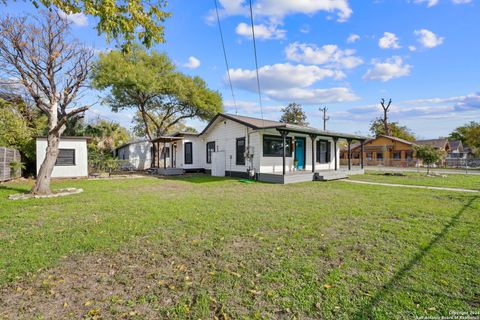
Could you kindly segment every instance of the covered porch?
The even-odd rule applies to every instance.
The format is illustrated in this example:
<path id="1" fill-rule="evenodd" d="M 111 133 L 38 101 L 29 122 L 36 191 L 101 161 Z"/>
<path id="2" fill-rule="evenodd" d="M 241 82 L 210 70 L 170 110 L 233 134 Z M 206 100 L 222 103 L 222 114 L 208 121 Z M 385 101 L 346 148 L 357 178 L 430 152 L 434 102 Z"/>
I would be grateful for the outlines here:
<path id="1" fill-rule="evenodd" d="M 273 171 L 265 170 L 268 166 L 261 166 L 261 169 L 257 176 L 258 180 L 266 182 L 286 184 L 289 183 L 311 181 L 324 181 L 342 179 L 346 178 L 350 175 L 364 173 L 364 160 L 361 156 L 359 167 L 353 168 L 351 158 L 348 162 L 347 168 L 340 168 L 339 140 L 345 140 L 346 141 L 350 152 L 352 142 L 356 141 L 360 143 L 362 151 L 367 137 L 345 134 L 286 124 L 284 127 L 276 127 L 266 131 L 268 133 L 275 133 L 281 137 L 281 166 L 273 166 Z M 300 151 L 301 157 L 297 157 L 297 142 L 299 139 L 303 147 Z M 298 166 L 297 158 L 303 158 L 302 166 Z M 290 149 L 295 149 L 295 151 L 287 150 L 290 144 Z M 292 161 L 294 164 L 293 169 L 291 165 Z"/>
<path id="2" fill-rule="evenodd" d="M 183 139 L 183 137 L 163 136 L 160 136 L 152 141 L 152 168 L 157 174 L 162 175 L 183 175 L 185 171 L 181 168 L 177 168 L 176 153 L 177 147 L 178 147 L 177 143 Z"/>

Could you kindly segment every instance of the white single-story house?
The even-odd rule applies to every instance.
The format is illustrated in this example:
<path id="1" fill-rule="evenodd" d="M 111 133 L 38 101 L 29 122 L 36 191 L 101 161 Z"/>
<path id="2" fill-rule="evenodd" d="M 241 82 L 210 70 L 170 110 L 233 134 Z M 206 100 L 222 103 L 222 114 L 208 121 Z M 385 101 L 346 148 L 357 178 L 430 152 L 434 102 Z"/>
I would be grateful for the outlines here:
<path id="1" fill-rule="evenodd" d="M 350 170 L 340 170 L 339 161 L 339 139 L 345 139 L 350 143 L 355 140 L 362 143 L 368 137 L 320 130 L 315 128 L 289 124 L 280 122 L 230 114 L 220 113 L 215 116 L 201 133 L 178 133 L 171 135 L 159 137 L 152 142 L 156 144 L 156 154 L 152 155 L 151 165 L 161 169 L 160 173 L 166 173 L 168 169 L 186 171 L 203 171 L 215 176 L 254 177 L 261 181 L 283 183 L 339 178 L 347 176 Z M 168 155 L 168 161 L 163 161 L 164 155 Z"/>
<path id="2" fill-rule="evenodd" d="M 87 140 L 90 138 L 84 137 L 61 137 L 59 144 L 59 154 L 54 168 L 52 174 L 52 178 L 73 178 L 88 177 L 88 157 Z M 36 161 L 37 175 L 45 158 L 47 145 L 47 137 L 38 137 L 36 140 Z"/>

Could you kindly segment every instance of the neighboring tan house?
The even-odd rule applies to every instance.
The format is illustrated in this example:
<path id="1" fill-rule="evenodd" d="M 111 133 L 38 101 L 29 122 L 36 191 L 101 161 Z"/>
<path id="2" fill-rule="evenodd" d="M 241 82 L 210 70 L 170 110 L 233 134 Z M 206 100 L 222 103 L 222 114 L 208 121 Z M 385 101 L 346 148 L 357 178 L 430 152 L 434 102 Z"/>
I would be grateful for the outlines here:
<path id="1" fill-rule="evenodd" d="M 376 166 L 380 165 L 391 166 L 415 166 L 416 164 L 413 147 L 415 143 L 395 137 L 386 135 L 380 135 L 375 138 L 364 141 L 364 163 L 369 166 Z M 353 165 L 359 165 L 361 161 L 361 143 L 357 143 L 351 146 L 352 162 Z M 348 162 L 348 147 L 343 147 L 341 153 L 341 164 L 345 166 Z"/>
<path id="2" fill-rule="evenodd" d="M 442 152 L 442 158 L 438 164 L 439 165 L 445 165 L 447 156 L 450 151 L 450 147 L 449 140 L 445 138 L 438 138 L 440 139 L 436 139 L 420 140 L 414 141 L 414 143 L 421 146 L 424 145 L 429 145 Z"/>
<path id="3" fill-rule="evenodd" d="M 326 179 L 327 174 L 331 177 L 346 177 L 348 172 L 339 170 L 339 139 L 344 139 L 364 141 L 367 137 L 320 130 L 315 128 L 289 124 L 263 119 L 221 113 L 215 116 L 201 133 L 197 134 L 187 133 L 180 133 L 156 138 L 153 142 L 156 146 L 157 154 L 152 155 L 154 165 L 160 174 L 167 174 L 175 170 L 186 171 L 203 171 L 214 176 L 230 176 L 243 177 L 254 176 L 259 180 L 268 182 L 285 183 L 303 181 L 311 181 L 315 179 Z M 167 149 L 171 159 L 159 162 L 158 151 Z"/>
<path id="4" fill-rule="evenodd" d="M 86 137 L 61 137 L 59 144 L 59 152 L 55 166 L 52 173 L 52 178 L 71 178 L 88 177 L 88 156 L 87 141 L 90 139 Z M 36 139 L 36 157 L 37 175 L 45 158 L 47 145 L 47 137 L 40 137 Z"/>

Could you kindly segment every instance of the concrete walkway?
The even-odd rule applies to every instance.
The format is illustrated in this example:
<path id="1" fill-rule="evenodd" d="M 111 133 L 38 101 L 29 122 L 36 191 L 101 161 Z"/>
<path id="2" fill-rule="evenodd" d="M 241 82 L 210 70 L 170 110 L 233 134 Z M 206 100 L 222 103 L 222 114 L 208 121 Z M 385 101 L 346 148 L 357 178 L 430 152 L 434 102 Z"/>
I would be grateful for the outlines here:
<path id="1" fill-rule="evenodd" d="M 396 167 L 372 166 L 365 166 L 365 170 L 372 171 L 377 171 L 400 172 L 418 172 L 422 173 L 427 172 L 427 168 L 421 167 L 423 168 L 413 168 L 409 167 L 407 168 Z M 440 174 L 457 174 L 480 175 L 480 169 L 467 169 L 469 170 L 461 169 L 451 169 L 435 168 L 431 168 L 429 172 Z"/>
<path id="2" fill-rule="evenodd" d="M 476 193 L 480 193 L 480 190 L 465 189 L 459 188 L 438 187 L 428 186 L 412 185 L 396 184 L 386 183 L 370 182 L 364 181 L 348 180 L 344 179 L 346 180 L 339 180 L 342 181 L 352 183 L 361 184 L 374 185 L 381 186 L 394 187 L 413 188 L 422 189 L 439 190 L 448 191 L 463 192 Z"/>

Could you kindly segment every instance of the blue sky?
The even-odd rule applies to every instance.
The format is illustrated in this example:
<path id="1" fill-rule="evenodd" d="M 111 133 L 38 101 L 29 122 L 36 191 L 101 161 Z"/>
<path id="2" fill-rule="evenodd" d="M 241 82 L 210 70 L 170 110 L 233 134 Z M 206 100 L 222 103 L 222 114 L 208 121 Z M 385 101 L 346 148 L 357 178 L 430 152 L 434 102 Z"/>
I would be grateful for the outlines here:
<path id="1" fill-rule="evenodd" d="M 253 0 L 264 117 L 275 120 L 279 118 L 281 107 L 293 101 L 303 105 L 311 125 L 321 127 L 320 106 L 328 106 L 330 119 L 326 129 L 367 134 L 370 121 L 381 114 L 379 107 L 380 98 L 392 98 L 391 119 L 409 127 L 421 138 L 431 138 L 446 135 L 455 127 L 472 120 L 480 120 L 480 87 L 479 72 L 480 42 L 478 37 L 480 8 L 477 0 L 395 0 L 359 1 L 337 0 Z M 203 77 L 211 88 L 221 92 L 227 112 L 236 113 L 226 78 L 226 72 L 217 25 L 213 15 L 214 2 L 170 0 L 167 9 L 173 15 L 166 23 L 166 43 L 155 46 L 157 51 L 165 51 L 183 72 Z M 256 89 L 255 68 L 247 5 L 248 1 L 236 0 L 219 0 L 221 20 L 239 115 L 260 116 L 260 111 Z M 94 31 L 95 22 L 91 17 L 71 16 L 74 34 L 82 41 L 98 50 L 105 50 L 115 45 L 107 42 Z M 113 114 L 106 106 L 95 106 L 88 116 L 93 117 L 99 116 L 118 121 L 129 128 L 132 113 Z M 12 14 L 35 11 L 28 2 L 8 2 L 7 11 Z M 189 124 L 201 129 L 205 124 L 192 120 Z M 98 93 L 91 91 L 87 100 L 94 100 Z"/>

